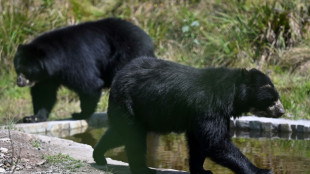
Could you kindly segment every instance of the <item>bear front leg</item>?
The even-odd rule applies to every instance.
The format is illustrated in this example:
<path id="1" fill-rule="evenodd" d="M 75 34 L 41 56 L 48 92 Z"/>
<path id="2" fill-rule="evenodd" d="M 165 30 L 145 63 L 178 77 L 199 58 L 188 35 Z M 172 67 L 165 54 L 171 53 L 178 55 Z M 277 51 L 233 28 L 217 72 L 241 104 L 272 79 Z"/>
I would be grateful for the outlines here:
<path id="1" fill-rule="evenodd" d="M 87 119 L 94 113 L 101 95 L 101 90 L 99 90 L 95 92 L 90 93 L 92 94 L 87 94 L 81 93 L 79 94 L 80 102 L 81 111 L 80 113 L 76 113 L 72 114 L 72 118 L 78 120 L 83 119 Z"/>
<path id="2" fill-rule="evenodd" d="M 200 141 L 196 139 L 195 135 L 188 132 L 187 131 L 186 136 L 188 145 L 189 153 L 189 161 L 190 173 L 193 174 L 211 174 L 213 173 L 209 170 L 204 170 L 203 166 L 206 156 L 204 152 L 204 149 L 200 148 L 201 146 L 199 142 Z"/>
<path id="3" fill-rule="evenodd" d="M 212 160 L 223 166 L 227 167 L 234 171 L 235 173 L 242 174 L 270 174 L 274 173 L 271 170 L 258 168 L 247 159 L 231 141 L 228 137 L 224 139 L 213 146 L 208 152 L 208 156 L 210 156 Z"/>
<path id="4" fill-rule="evenodd" d="M 23 122 L 26 123 L 42 122 L 47 120 L 49 114 L 54 106 L 55 105 L 57 92 L 59 85 L 55 83 L 51 82 L 42 82 L 37 84 L 31 88 L 31 93 L 33 106 L 34 114 L 33 116 L 27 116 L 23 118 Z"/>

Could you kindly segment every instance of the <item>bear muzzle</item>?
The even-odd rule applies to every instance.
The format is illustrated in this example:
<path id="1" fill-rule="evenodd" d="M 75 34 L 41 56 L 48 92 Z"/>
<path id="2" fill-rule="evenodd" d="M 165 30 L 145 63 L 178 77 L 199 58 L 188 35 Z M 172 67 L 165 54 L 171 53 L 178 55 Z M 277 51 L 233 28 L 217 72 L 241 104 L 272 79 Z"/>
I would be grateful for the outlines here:
<path id="1" fill-rule="evenodd" d="M 274 118 L 278 118 L 282 116 L 284 113 L 285 115 L 285 110 L 280 100 L 277 100 L 274 104 L 270 106 L 265 110 L 259 110 L 255 108 L 250 108 L 250 112 L 255 115 L 258 116 L 269 117 Z"/>
<path id="2" fill-rule="evenodd" d="M 273 117 L 277 118 L 283 116 L 281 115 L 285 114 L 285 111 L 283 106 L 281 102 L 279 101 L 281 100 L 277 100 L 277 101 L 274 105 L 269 107 L 268 109 L 272 116 Z"/>
<path id="3" fill-rule="evenodd" d="M 17 85 L 20 87 L 29 86 L 31 86 L 29 87 L 34 86 L 35 82 L 33 82 L 26 78 L 24 74 L 19 74 L 17 78 Z"/>

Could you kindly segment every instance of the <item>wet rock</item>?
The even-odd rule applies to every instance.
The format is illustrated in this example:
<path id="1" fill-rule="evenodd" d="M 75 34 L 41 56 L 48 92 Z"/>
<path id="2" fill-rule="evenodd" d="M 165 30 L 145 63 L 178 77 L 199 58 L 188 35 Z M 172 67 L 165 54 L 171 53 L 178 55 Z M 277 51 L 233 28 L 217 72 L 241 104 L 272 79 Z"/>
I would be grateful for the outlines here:
<path id="1" fill-rule="evenodd" d="M 236 123 L 236 128 L 243 130 L 249 130 L 249 126 L 250 128 L 249 123 L 248 121 L 243 121 L 237 120 Z"/>
<path id="2" fill-rule="evenodd" d="M 302 125 L 297 125 L 296 131 L 302 133 L 300 132 L 304 132 L 304 126 Z"/>
<path id="3" fill-rule="evenodd" d="M 291 126 L 288 124 L 280 124 L 279 127 L 279 131 L 282 132 L 291 132 L 292 130 L 291 131 Z"/>
<path id="4" fill-rule="evenodd" d="M 292 124 L 291 127 L 292 132 L 297 132 L 297 125 Z"/>
<path id="5" fill-rule="evenodd" d="M 271 132 L 273 128 L 272 123 L 268 122 L 264 123 L 264 121 L 261 125 L 262 131 Z"/>
<path id="6" fill-rule="evenodd" d="M 304 126 L 304 133 L 310 133 L 310 127 L 308 127 Z"/>
<path id="7" fill-rule="evenodd" d="M 261 122 L 257 121 L 250 121 L 249 124 L 249 126 L 251 130 L 260 131 L 261 129 Z"/>

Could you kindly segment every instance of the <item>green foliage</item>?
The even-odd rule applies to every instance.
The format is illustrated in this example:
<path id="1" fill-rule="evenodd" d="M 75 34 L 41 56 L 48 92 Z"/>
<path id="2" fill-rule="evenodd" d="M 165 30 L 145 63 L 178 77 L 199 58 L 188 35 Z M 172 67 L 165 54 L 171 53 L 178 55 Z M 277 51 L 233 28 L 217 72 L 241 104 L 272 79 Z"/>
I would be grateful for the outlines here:
<path id="1" fill-rule="evenodd" d="M 281 95 L 281 100 L 283 104 L 284 108 L 286 108 L 286 112 L 288 112 L 284 115 L 289 118 L 295 119 L 299 119 L 301 118 L 306 119 L 310 119 L 310 108 L 308 107 L 310 104 L 310 78 L 296 75 L 284 72 L 284 73 L 273 75 L 273 80 L 278 90 Z"/>
<path id="2" fill-rule="evenodd" d="M 75 169 L 79 168 L 84 166 L 83 162 L 81 160 L 77 160 L 73 158 L 68 155 L 62 154 L 63 153 L 59 153 L 56 155 L 44 155 L 42 158 L 46 160 L 49 163 L 53 164 L 57 163 L 61 163 L 65 165 L 67 169 L 73 172 L 75 171 Z"/>
<path id="3" fill-rule="evenodd" d="M 28 88 L 20 88 L 15 85 L 16 76 L 14 72 L 13 57 L 19 44 L 26 43 L 43 32 L 57 28 L 89 20 L 94 20 L 111 16 L 119 17 L 130 21 L 141 27 L 153 38 L 156 48 L 156 55 L 161 58 L 170 60 L 197 67 L 216 66 L 243 67 L 249 68 L 256 67 L 273 72 L 272 76 L 277 82 L 283 102 L 288 111 L 288 115 L 294 118 L 309 118 L 309 111 L 306 106 L 309 102 L 307 95 L 308 88 L 305 81 L 309 79 L 309 71 L 301 70 L 303 65 L 310 61 L 309 51 L 310 31 L 310 12 L 309 5 L 306 0 L 275 0 L 267 1 L 245 0 L 234 1 L 226 0 L 213 0 L 207 1 L 195 0 L 187 1 L 183 0 L 179 1 L 111 0 L 102 1 L 78 0 L 61 1 L 43 0 L 20 1 L 0 0 L 0 79 L 0 122 L 4 121 L 6 115 L 17 119 L 32 114 L 32 106 Z M 54 109 L 50 118 L 55 119 L 65 116 L 69 117 L 69 113 L 79 111 L 79 97 L 63 87 L 58 94 L 58 104 Z M 98 111 L 104 111 L 107 107 L 108 92 L 104 92 L 98 106 Z"/>
<path id="4" fill-rule="evenodd" d="M 41 142 L 37 140 L 33 140 L 35 141 L 32 141 L 32 146 L 35 148 L 40 148 L 41 144 Z"/>

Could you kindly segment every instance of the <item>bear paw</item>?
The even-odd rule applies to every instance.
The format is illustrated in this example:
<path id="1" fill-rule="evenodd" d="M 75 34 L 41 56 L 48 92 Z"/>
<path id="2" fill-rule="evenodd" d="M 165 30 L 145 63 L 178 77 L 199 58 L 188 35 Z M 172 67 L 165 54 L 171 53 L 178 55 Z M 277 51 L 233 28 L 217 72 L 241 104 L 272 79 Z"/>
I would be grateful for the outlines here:
<path id="1" fill-rule="evenodd" d="M 101 165 L 107 165 L 107 161 L 106 158 L 101 156 L 102 157 L 99 157 L 93 156 L 94 160 L 96 163 L 96 164 Z"/>
<path id="2" fill-rule="evenodd" d="M 45 119 L 43 119 L 39 117 L 35 116 L 27 116 L 23 118 L 22 122 L 25 123 L 32 123 L 43 122 L 47 120 Z"/>
<path id="3" fill-rule="evenodd" d="M 91 116 L 81 113 L 74 113 L 73 112 L 72 117 L 74 120 L 80 120 L 87 119 Z"/>
<path id="4" fill-rule="evenodd" d="M 107 165 L 107 161 L 105 157 L 104 156 L 97 147 L 95 147 L 93 153 L 93 158 L 96 163 L 96 164 L 101 165 Z"/>

